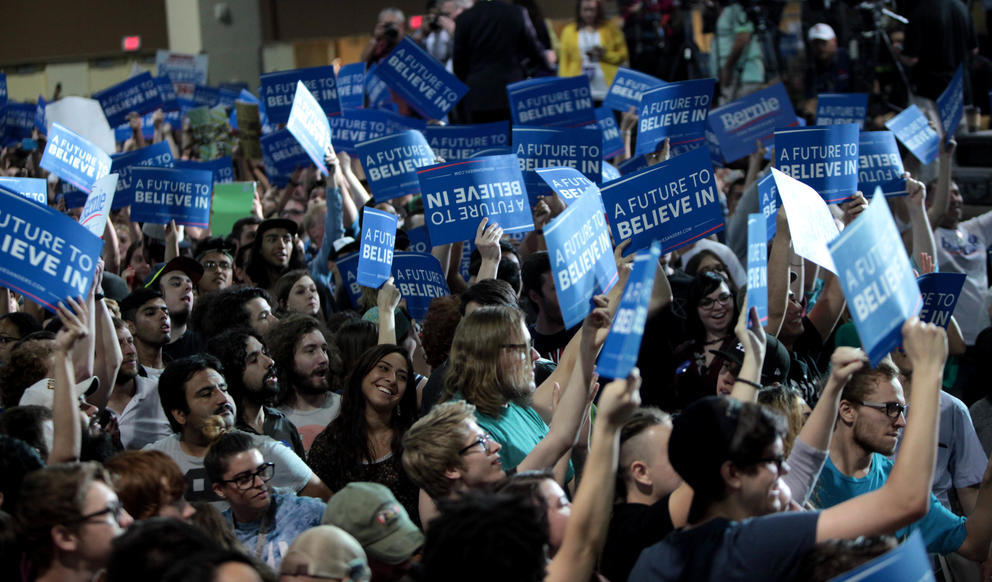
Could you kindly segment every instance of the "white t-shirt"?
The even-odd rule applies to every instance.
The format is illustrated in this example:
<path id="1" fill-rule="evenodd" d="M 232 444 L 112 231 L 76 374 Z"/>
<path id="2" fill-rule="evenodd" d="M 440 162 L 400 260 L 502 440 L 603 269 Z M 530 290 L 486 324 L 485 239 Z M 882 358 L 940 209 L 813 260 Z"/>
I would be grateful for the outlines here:
<path id="1" fill-rule="evenodd" d="M 963 273 L 967 275 L 954 315 L 966 344 L 973 345 L 979 333 L 991 324 L 985 306 L 985 297 L 988 290 L 988 280 L 986 268 L 988 246 L 992 240 L 992 212 L 988 212 L 959 224 L 957 229 L 937 228 L 935 233 L 939 271 Z"/>
<path id="2" fill-rule="evenodd" d="M 157 389 L 158 381 L 146 377 L 136 376 L 136 392 L 118 417 L 118 423 L 120 430 L 122 443 L 126 449 L 140 449 L 148 445 L 173 434 L 170 426 L 161 404 Z"/>
<path id="3" fill-rule="evenodd" d="M 590 60 L 587 54 L 589 51 L 597 47 L 602 48 L 602 44 L 600 34 L 598 30 L 588 30 L 582 27 L 578 32 L 578 45 L 581 61 L 583 71 L 590 80 L 590 92 L 593 99 L 600 100 L 604 99 L 608 90 L 603 70 L 600 62 L 594 62 Z"/>
<path id="4" fill-rule="evenodd" d="M 341 396 L 333 392 L 328 392 L 324 402 L 320 408 L 305 411 L 292 408 L 285 405 L 277 408 L 296 426 L 302 440 L 305 450 L 309 451 L 314 440 L 327 426 L 333 420 L 339 415 L 341 406 Z"/>

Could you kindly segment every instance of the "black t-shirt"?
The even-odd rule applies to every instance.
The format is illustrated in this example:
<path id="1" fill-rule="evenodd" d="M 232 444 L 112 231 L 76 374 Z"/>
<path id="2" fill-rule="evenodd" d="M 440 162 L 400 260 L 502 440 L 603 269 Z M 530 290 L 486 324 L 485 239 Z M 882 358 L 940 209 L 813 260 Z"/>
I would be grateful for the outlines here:
<path id="1" fill-rule="evenodd" d="M 179 359 L 197 354 L 205 350 L 198 335 L 187 327 L 186 332 L 177 340 L 162 347 L 163 355 L 168 357 L 166 361 Z"/>
<path id="2" fill-rule="evenodd" d="M 808 317 L 803 317 L 804 331 L 795 342 L 790 353 L 790 365 L 789 378 L 795 388 L 799 389 L 808 404 L 812 407 L 816 405 L 819 395 L 819 386 L 821 378 L 821 373 L 818 363 L 824 350 L 824 340 Z"/>
<path id="3" fill-rule="evenodd" d="M 622 503 L 614 506 L 600 563 L 600 572 L 611 581 L 626 581 L 642 550 L 659 542 L 674 529 L 669 510 L 670 493 L 652 505 L 633 503 Z"/>
<path id="4" fill-rule="evenodd" d="M 959 0 L 927 0 L 919 3 L 911 15 L 906 30 L 903 54 L 908 57 L 915 57 L 919 59 L 911 71 L 911 78 L 916 87 L 917 95 L 935 100 L 947 87 L 959 64 L 964 63 L 971 50 L 977 46 L 977 39 L 965 4 Z M 971 102 L 966 65 L 964 95 L 966 104 Z"/>
<path id="5" fill-rule="evenodd" d="M 545 335 L 538 332 L 535 325 L 532 325 L 528 328 L 534 343 L 534 348 L 538 351 L 542 358 L 551 360 L 557 364 L 564 349 L 573 336 L 581 328 L 581 323 L 572 328 L 563 330 L 557 333 Z"/>
<path id="6" fill-rule="evenodd" d="M 302 459 L 306 459 L 306 453 L 298 429 L 288 418 L 285 414 L 277 409 L 267 406 L 263 406 L 265 417 L 263 424 L 263 434 L 275 440 L 281 442 L 291 449 Z M 239 416 L 237 428 L 251 434 L 258 434 L 252 427 L 244 423 Z"/>

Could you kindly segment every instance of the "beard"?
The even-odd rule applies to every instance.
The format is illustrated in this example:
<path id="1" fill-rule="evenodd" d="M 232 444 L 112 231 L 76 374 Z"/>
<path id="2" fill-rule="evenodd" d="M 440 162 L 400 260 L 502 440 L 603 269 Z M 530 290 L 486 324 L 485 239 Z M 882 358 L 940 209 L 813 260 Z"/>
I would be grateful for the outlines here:
<path id="1" fill-rule="evenodd" d="M 531 406 L 535 389 L 533 371 L 531 366 L 529 375 L 525 369 L 515 370 L 509 374 L 501 381 L 500 391 L 504 399 L 517 405 L 523 407 Z"/>
<path id="2" fill-rule="evenodd" d="M 876 436 L 868 433 L 868 430 L 860 423 L 855 423 L 852 433 L 854 442 L 864 450 L 868 452 L 877 453 L 887 456 L 891 456 L 895 451 L 897 440 L 892 440 L 890 444 L 890 438 Z"/>
<path id="3" fill-rule="evenodd" d="M 254 405 L 263 405 L 271 403 L 279 393 L 280 387 L 278 379 L 273 372 L 270 376 L 266 376 L 262 381 L 260 386 L 245 386 L 243 399 L 248 402 Z"/>
<path id="4" fill-rule="evenodd" d="M 322 375 L 309 374 L 309 375 L 300 374 L 295 370 L 290 370 L 291 386 L 301 394 L 323 394 L 329 391 L 330 384 L 326 374 Z"/>

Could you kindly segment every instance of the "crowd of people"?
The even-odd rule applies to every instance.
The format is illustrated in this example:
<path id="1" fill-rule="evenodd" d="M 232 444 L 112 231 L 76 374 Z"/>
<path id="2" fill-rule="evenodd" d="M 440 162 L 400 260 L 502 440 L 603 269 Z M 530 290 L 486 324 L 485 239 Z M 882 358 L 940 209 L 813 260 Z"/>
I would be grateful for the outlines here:
<path id="1" fill-rule="evenodd" d="M 671 251 L 658 260 L 637 365 L 626 378 L 598 378 L 595 367 L 633 268 L 626 241 L 613 241 L 619 282 L 592 303 L 581 324 L 566 327 L 543 229 L 566 208 L 560 197 L 546 196 L 532 208 L 535 230 L 514 237 L 484 218 L 473 241 L 431 247 L 452 294 L 434 299 L 421 321 L 412 316 L 393 277 L 353 299 L 338 263 L 359 251 L 364 211 L 373 208 L 398 216 L 396 251 L 409 250 L 409 231 L 425 224 L 420 196 L 374 201 L 359 160 L 342 151 L 326 153 L 327 176 L 303 166 L 282 186 L 239 144 L 231 156 L 236 180 L 257 183 L 253 209 L 227 231 L 133 222 L 128 207 L 112 212 L 91 291 L 48 310 L 14 289 L 0 288 L 0 577 L 12 581 L 482 581 L 828 580 L 878 556 L 919 531 L 942 580 L 981 580 L 992 548 L 992 393 L 986 385 L 992 334 L 987 250 L 992 242 L 992 213 L 974 215 L 954 181 L 955 140 L 946 139 L 934 164 L 922 167 L 903 149 L 908 195 L 887 200 L 916 270 L 968 275 L 947 329 L 912 316 L 901 325 L 901 346 L 872 367 L 848 313 L 840 277 L 798 254 L 787 214 L 780 208 L 768 250 L 767 324 L 746 301 L 747 214 L 759 210 L 758 180 L 773 166 L 760 142 L 751 156 L 714 169 L 727 230 Z M 470 88 L 447 122 L 469 124 L 511 119 L 505 85 L 531 77 L 586 75 L 598 104 L 622 65 L 671 81 L 710 71 L 720 103 L 763 88 L 793 66 L 768 54 L 750 2 L 712 8 L 713 40 L 708 65 L 695 42 L 689 8 L 661 0 L 576 0 L 575 17 L 557 35 L 534 1 L 435 0 L 415 32 L 400 9 L 383 9 L 362 58 L 370 65 L 381 62 L 407 33 Z M 906 98 L 930 108 L 958 65 L 977 53 L 976 38 L 961 0 L 931 0 L 912 9 L 893 58 L 909 70 Z M 853 38 L 843 5 L 819 11 L 805 29 L 807 59 L 799 75 L 785 78 L 799 116 L 815 115 L 818 93 L 856 91 L 862 78 L 841 40 Z M 156 113 L 154 137 L 146 139 L 136 112 L 119 152 L 167 141 L 176 159 L 198 159 L 197 137 Z M 37 150 L 3 149 L 2 175 L 48 179 L 50 204 L 68 214 L 57 178 L 39 167 L 46 136 L 36 130 Z M 876 62 L 865 129 L 878 128 L 901 106 L 888 63 Z M 859 193 L 829 209 L 841 230 L 869 207 Z M 636 113 L 616 111 L 625 149 L 612 164 L 630 159 L 637 136 Z M 395 94 L 389 95 L 400 114 L 417 115 Z M 648 163 L 670 158 L 667 140 Z"/>

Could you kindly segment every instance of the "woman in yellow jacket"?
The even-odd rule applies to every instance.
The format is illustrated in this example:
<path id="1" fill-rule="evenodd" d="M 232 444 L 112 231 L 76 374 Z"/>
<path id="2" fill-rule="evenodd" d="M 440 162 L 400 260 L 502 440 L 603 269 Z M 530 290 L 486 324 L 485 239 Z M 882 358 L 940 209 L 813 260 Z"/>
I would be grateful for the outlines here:
<path id="1" fill-rule="evenodd" d="M 618 66 L 626 64 L 628 59 L 628 51 L 622 29 L 605 17 L 601 0 L 577 0 L 576 22 L 568 24 L 561 34 L 559 76 L 565 77 L 585 74 L 589 77 L 592 97 L 597 103 L 603 100 L 616 74 Z"/>

